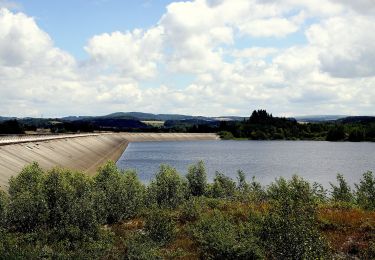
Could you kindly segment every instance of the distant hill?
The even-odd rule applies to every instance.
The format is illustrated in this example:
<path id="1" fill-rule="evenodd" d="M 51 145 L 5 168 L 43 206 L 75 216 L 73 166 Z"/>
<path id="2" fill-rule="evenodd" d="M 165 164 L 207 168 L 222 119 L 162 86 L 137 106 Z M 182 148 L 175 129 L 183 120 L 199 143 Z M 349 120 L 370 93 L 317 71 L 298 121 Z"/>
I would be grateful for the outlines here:
<path id="1" fill-rule="evenodd" d="M 71 116 L 60 118 L 63 120 L 67 121 L 88 120 L 92 120 L 100 118 L 123 119 L 127 119 L 143 121 L 158 121 L 179 120 L 191 120 L 214 121 L 242 121 L 245 117 L 231 116 L 210 117 L 202 116 L 183 115 L 179 114 L 157 114 L 138 112 L 116 112 L 107 115 L 101 116 Z"/>
<path id="2" fill-rule="evenodd" d="M 0 122 L 7 121 L 7 120 L 16 119 L 15 117 L 1 117 L 0 115 Z"/>
<path id="3" fill-rule="evenodd" d="M 310 116 L 301 116 L 293 117 L 299 122 L 312 122 L 310 123 L 316 122 L 333 121 L 343 118 L 348 117 L 345 115 L 312 115 Z"/>
<path id="4" fill-rule="evenodd" d="M 375 117 L 373 116 L 349 116 L 351 117 L 346 117 L 338 120 L 339 122 L 346 123 L 375 123 Z"/>
<path id="5" fill-rule="evenodd" d="M 200 116 L 183 115 L 177 114 L 154 114 L 150 113 L 134 112 L 116 112 L 118 113 L 113 113 L 102 117 L 109 118 L 124 118 L 131 119 L 144 120 L 142 121 L 148 120 L 157 121 L 178 120 L 197 119 L 210 121 L 214 120 L 213 118 Z"/>

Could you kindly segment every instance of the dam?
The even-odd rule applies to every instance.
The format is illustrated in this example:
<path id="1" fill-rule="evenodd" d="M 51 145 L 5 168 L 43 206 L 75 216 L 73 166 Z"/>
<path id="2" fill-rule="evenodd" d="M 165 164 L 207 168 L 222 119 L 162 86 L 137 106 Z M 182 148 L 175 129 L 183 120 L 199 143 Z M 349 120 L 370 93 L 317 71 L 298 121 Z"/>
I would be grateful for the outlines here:
<path id="1" fill-rule="evenodd" d="M 10 177 L 19 174 L 23 167 L 33 162 L 38 162 L 43 169 L 48 170 L 54 167 L 61 167 L 69 169 L 82 171 L 90 175 L 94 175 L 99 167 L 104 163 L 109 160 L 117 161 L 125 150 L 129 142 L 166 141 L 210 140 L 216 140 L 220 138 L 215 134 L 208 133 L 95 133 L 91 134 L 44 135 L 30 136 L 32 135 L 20 136 L 6 136 L 0 137 L 0 189 L 7 190 Z"/>

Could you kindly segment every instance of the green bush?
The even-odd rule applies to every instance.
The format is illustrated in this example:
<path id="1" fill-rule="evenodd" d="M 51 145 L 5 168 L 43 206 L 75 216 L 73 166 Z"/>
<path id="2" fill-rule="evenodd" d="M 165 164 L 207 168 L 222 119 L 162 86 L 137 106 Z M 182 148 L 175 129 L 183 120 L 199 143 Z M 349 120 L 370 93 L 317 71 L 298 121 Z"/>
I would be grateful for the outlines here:
<path id="1" fill-rule="evenodd" d="M 178 173 L 176 169 L 166 165 L 161 165 L 159 171 L 156 175 L 154 180 L 149 184 L 148 190 L 149 202 L 154 202 L 158 205 L 162 207 L 171 208 L 175 208 L 180 205 L 185 199 L 187 195 L 187 185 L 185 181 L 181 177 Z"/>
<path id="2" fill-rule="evenodd" d="M 34 194 L 39 194 L 42 190 L 43 183 L 45 178 L 45 173 L 40 167 L 38 163 L 35 162 L 23 168 L 20 174 L 19 173 L 16 177 L 12 176 L 9 181 L 9 193 L 11 197 L 15 196 L 20 193 L 28 191 Z"/>
<path id="3" fill-rule="evenodd" d="M 180 220 L 184 222 L 192 221 L 196 221 L 201 215 L 203 211 L 204 207 L 203 203 L 200 198 L 192 198 L 189 200 L 185 201 L 182 205 L 180 209 Z"/>
<path id="4" fill-rule="evenodd" d="M 349 185 L 341 174 L 337 174 L 337 176 L 338 186 L 335 185 L 331 183 L 330 184 L 332 188 L 332 193 L 331 191 L 332 199 L 336 202 L 346 202 L 350 203 L 353 202 L 353 195 L 351 191 L 351 189 Z"/>
<path id="5" fill-rule="evenodd" d="M 146 217 L 145 224 L 145 230 L 148 236 L 155 242 L 162 245 L 166 244 L 171 241 L 174 237 L 176 233 L 176 224 L 172 216 L 169 211 L 153 208 Z"/>
<path id="6" fill-rule="evenodd" d="M 93 190 L 94 186 L 92 179 L 82 173 L 68 171 L 55 168 L 48 173 L 44 185 L 45 198 L 49 211 L 49 215 L 47 223 L 51 230 L 53 230 L 58 237 L 62 237 L 73 240 L 76 240 L 86 236 L 96 236 L 99 226 L 97 215 L 95 209 L 95 199 Z"/>
<path id="7" fill-rule="evenodd" d="M 127 238 L 125 242 L 126 246 L 126 250 L 123 257 L 126 259 L 133 260 L 131 259 L 137 260 L 162 259 L 162 258 L 159 251 L 158 244 L 156 243 L 147 236 L 143 234 L 136 233 Z"/>
<path id="8" fill-rule="evenodd" d="M 255 180 L 255 176 L 253 176 L 251 182 L 249 183 L 246 181 L 244 172 L 240 171 L 238 171 L 238 175 L 237 180 L 238 178 L 237 191 L 237 199 L 244 202 L 253 202 L 258 203 L 266 200 L 266 193 L 261 184 Z"/>
<path id="9" fill-rule="evenodd" d="M 328 199 L 327 194 L 327 190 L 320 184 L 316 182 L 314 182 L 312 186 L 312 192 L 315 199 L 317 203 L 322 203 L 327 202 Z"/>
<path id="10" fill-rule="evenodd" d="M 355 184 L 356 190 L 356 196 L 357 204 L 361 207 L 366 210 L 375 210 L 375 177 L 372 172 L 368 171 L 369 172 L 364 173 L 362 179 L 361 179 L 359 184 Z"/>
<path id="11" fill-rule="evenodd" d="M 225 215 L 219 211 L 215 211 L 211 214 L 206 214 L 199 220 L 191 226 L 191 232 L 194 239 L 198 244 L 205 259 L 263 259 L 263 254 L 256 236 L 251 232 L 251 228 L 247 228 L 241 225 L 235 225 L 227 215 Z"/>
<path id="12" fill-rule="evenodd" d="M 109 224 L 117 222 L 124 219 L 130 214 L 127 210 L 128 199 L 129 195 L 126 189 L 127 188 L 122 174 L 120 172 L 113 161 L 109 161 L 99 169 L 98 174 L 94 177 L 97 194 L 97 201 L 98 205 L 97 208 L 102 209 L 100 214 L 105 214 L 100 218 L 105 220 L 103 221 Z M 131 186 L 133 181 L 134 181 L 133 177 L 129 175 L 128 178 L 129 186 Z"/>
<path id="13" fill-rule="evenodd" d="M 317 218 L 316 203 L 313 192 L 309 184 L 302 179 L 295 176 L 289 182 L 281 178 L 269 186 L 268 191 L 270 208 L 265 217 L 263 222 L 262 233 L 261 237 L 264 242 L 264 246 L 269 257 L 276 259 L 323 259 L 328 257 L 328 247 L 325 241 L 320 234 L 317 228 Z"/>
<path id="14" fill-rule="evenodd" d="M 221 131 L 217 134 L 219 135 L 221 139 L 225 140 L 229 140 L 234 139 L 234 137 L 232 133 L 227 131 Z"/>
<path id="15" fill-rule="evenodd" d="M 230 178 L 219 172 L 216 172 L 215 176 L 214 181 L 211 188 L 211 196 L 215 198 L 232 198 L 235 196 L 236 192 L 236 183 Z"/>
<path id="16" fill-rule="evenodd" d="M 205 194 L 207 186 L 207 177 L 205 168 L 204 163 L 203 161 L 200 161 L 195 165 L 190 166 L 188 170 L 188 174 L 186 176 L 188 183 L 188 189 L 189 193 L 193 196 L 201 196 Z"/>
<path id="17" fill-rule="evenodd" d="M 140 212 L 144 206 L 145 192 L 145 187 L 140 181 L 135 171 L 128 170 L 123 173 L 123 190 L 124 194 L 123 195 L 126 202 L 126 207 L 124 208 L 123 217 L 124 219 L 128 219 L 137 216 Z"/>
<path id="18" fill-rule="evenodd" d="M 6 217 L 8 212 L 9 202 L 9 198 L 7 194 L 4 191 L 0 190 L 0 230 L 6 223 Z"/>
<path id="19" fill-rule="evenodd" d="M 19 192 L 16 196 L 12 196 L 10 201 L 8 214 L 7 219 L 9 222 L 9 228 L 16 231 L 25 232 L 30 232 L 39 228 L 48 222 L 49 212 L 48 206 L 43 195 L 39 194 L 33 194 L 28 191 L 24 192 Z"/>
<path id="20" fill-rule="evenodd" d="M 10 198 L 9 209 L 7 218 L 11 229 L 23 232 L 30 232 L 44 225 L 48 219 L 49 213 L 48 205 L 47 205 L 43 188 L 43 184 L 46 176 L 37 163 L 34 163 L 25 167 L 17 177 L 11 177 L 9 184 L 9 190 Z"/>

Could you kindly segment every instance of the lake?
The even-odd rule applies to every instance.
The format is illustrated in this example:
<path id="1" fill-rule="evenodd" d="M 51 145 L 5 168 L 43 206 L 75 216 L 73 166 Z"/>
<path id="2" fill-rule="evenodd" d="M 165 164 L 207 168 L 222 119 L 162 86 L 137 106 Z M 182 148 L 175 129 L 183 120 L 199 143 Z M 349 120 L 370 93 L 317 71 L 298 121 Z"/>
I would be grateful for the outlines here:
<path id="1" fill-rule="evenodd" d="M 337 173 L 341 173 L 351 185 L 359 180 L 363 173 L 368 170 L 375 171 L 375 143 L 361 142 L 362 143 L 342 142 L 298 141 L 195 141 L 149 142 L 135 142 L 130 144 L 117 163 L 121 169 L 135 169 L 143 182 L 148 183 L 153 177 L 162 163 L 168 164 L 176 168 L 182 174 L 186 174 L 189 165 L 193 164 L 200 160 L 205 162 L 209 180 L 213 179 L 216 170 L 222 172 L 235 179 L 239 169 L 243 170 L 249 180 L 253 176 L 264 185 L 271 183 L 276 178 L 281 176 L 289 178 L 295 173 L 312 182 L 318 182 L 329 188 L 329 182 L 335 182 Z"/>

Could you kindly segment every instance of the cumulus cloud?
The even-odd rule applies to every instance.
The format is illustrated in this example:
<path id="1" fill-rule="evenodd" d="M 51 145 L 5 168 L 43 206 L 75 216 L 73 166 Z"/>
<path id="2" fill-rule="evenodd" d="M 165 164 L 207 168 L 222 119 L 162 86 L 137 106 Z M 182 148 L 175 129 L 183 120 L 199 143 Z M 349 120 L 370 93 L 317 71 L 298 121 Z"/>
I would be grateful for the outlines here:
<path id="1" fill-rule="evenodd" d="M 55 46 L 52 38 L 38 26 L 34 19 L 26 14 L 5 9 L 0 9 L 0 115 L 35 116 L 42 114 L 55 115 L 102 114 L 118 111 L 135 111 L 214 115 L 248 115 L 251 109 L 263 107 L 278 115 L 330 113 L 349 114 L 364 114 L 373 113 L 375 96 L 375 51 L 372 30 L 375 18 L 371 11 L 373 6 L 372 1 L 364 0 L 356 2 L 332 0 L 235 0 L 196 0 L 170 3 L 158 22 L 149 28 L 104 33 L 92 36 L 84 48 L 88 55 L 87 60 L 79 61 L 67 52 Z M 298 45 L 293 41 L 299 37 Z"/>
<path id="2" fill-rule="evenodd" d="M 240 31 L 245 34 L 256 37 L 268 37 L 272 36 L 279 37 L 285 36 L 298 30 L 298 25 L 289 20 L 285 18 L 271 18 L 267 19 L 261 19 L 253 20 L 244 24 L 239 27 Z"/>
<path id="3" fill-rule="evenodd" d="M 137 29 L 131 32 L 122 33 L 117 31 L 110 34 L 106 33 L 105 34 L 97 35 L 90 39 L 85 49 L 90 56 L 90 64 L 96 67 L 99 67 L 105 71 L 114 71 L 118 73 L 122 76 L 127 76 L 139 78 L 146 78 L 154 76 L 157 70 L 157 63 L 162 59 L 161 44 L 163 40 L 163 27 L 156 27 L 145 31 Z"/>
<path id="4" fill-rule="evenodd" d="M 373 17 L 355 16 L 351 16 L 331 18 L 319 24 L 314 25 L 309 28 L 307 32 L 307 36 L 310 44 L 318 49 L 319 53 L 319 57 L 321 64 L 321 69 L 329 73 L 335 77 L 342 77 L 346 78 L 357 77 L 366 77 L 375 76 L 375 47 L 374 49 L 375 36 L 372 32 L 375 24 L 375 20 Z"/>

